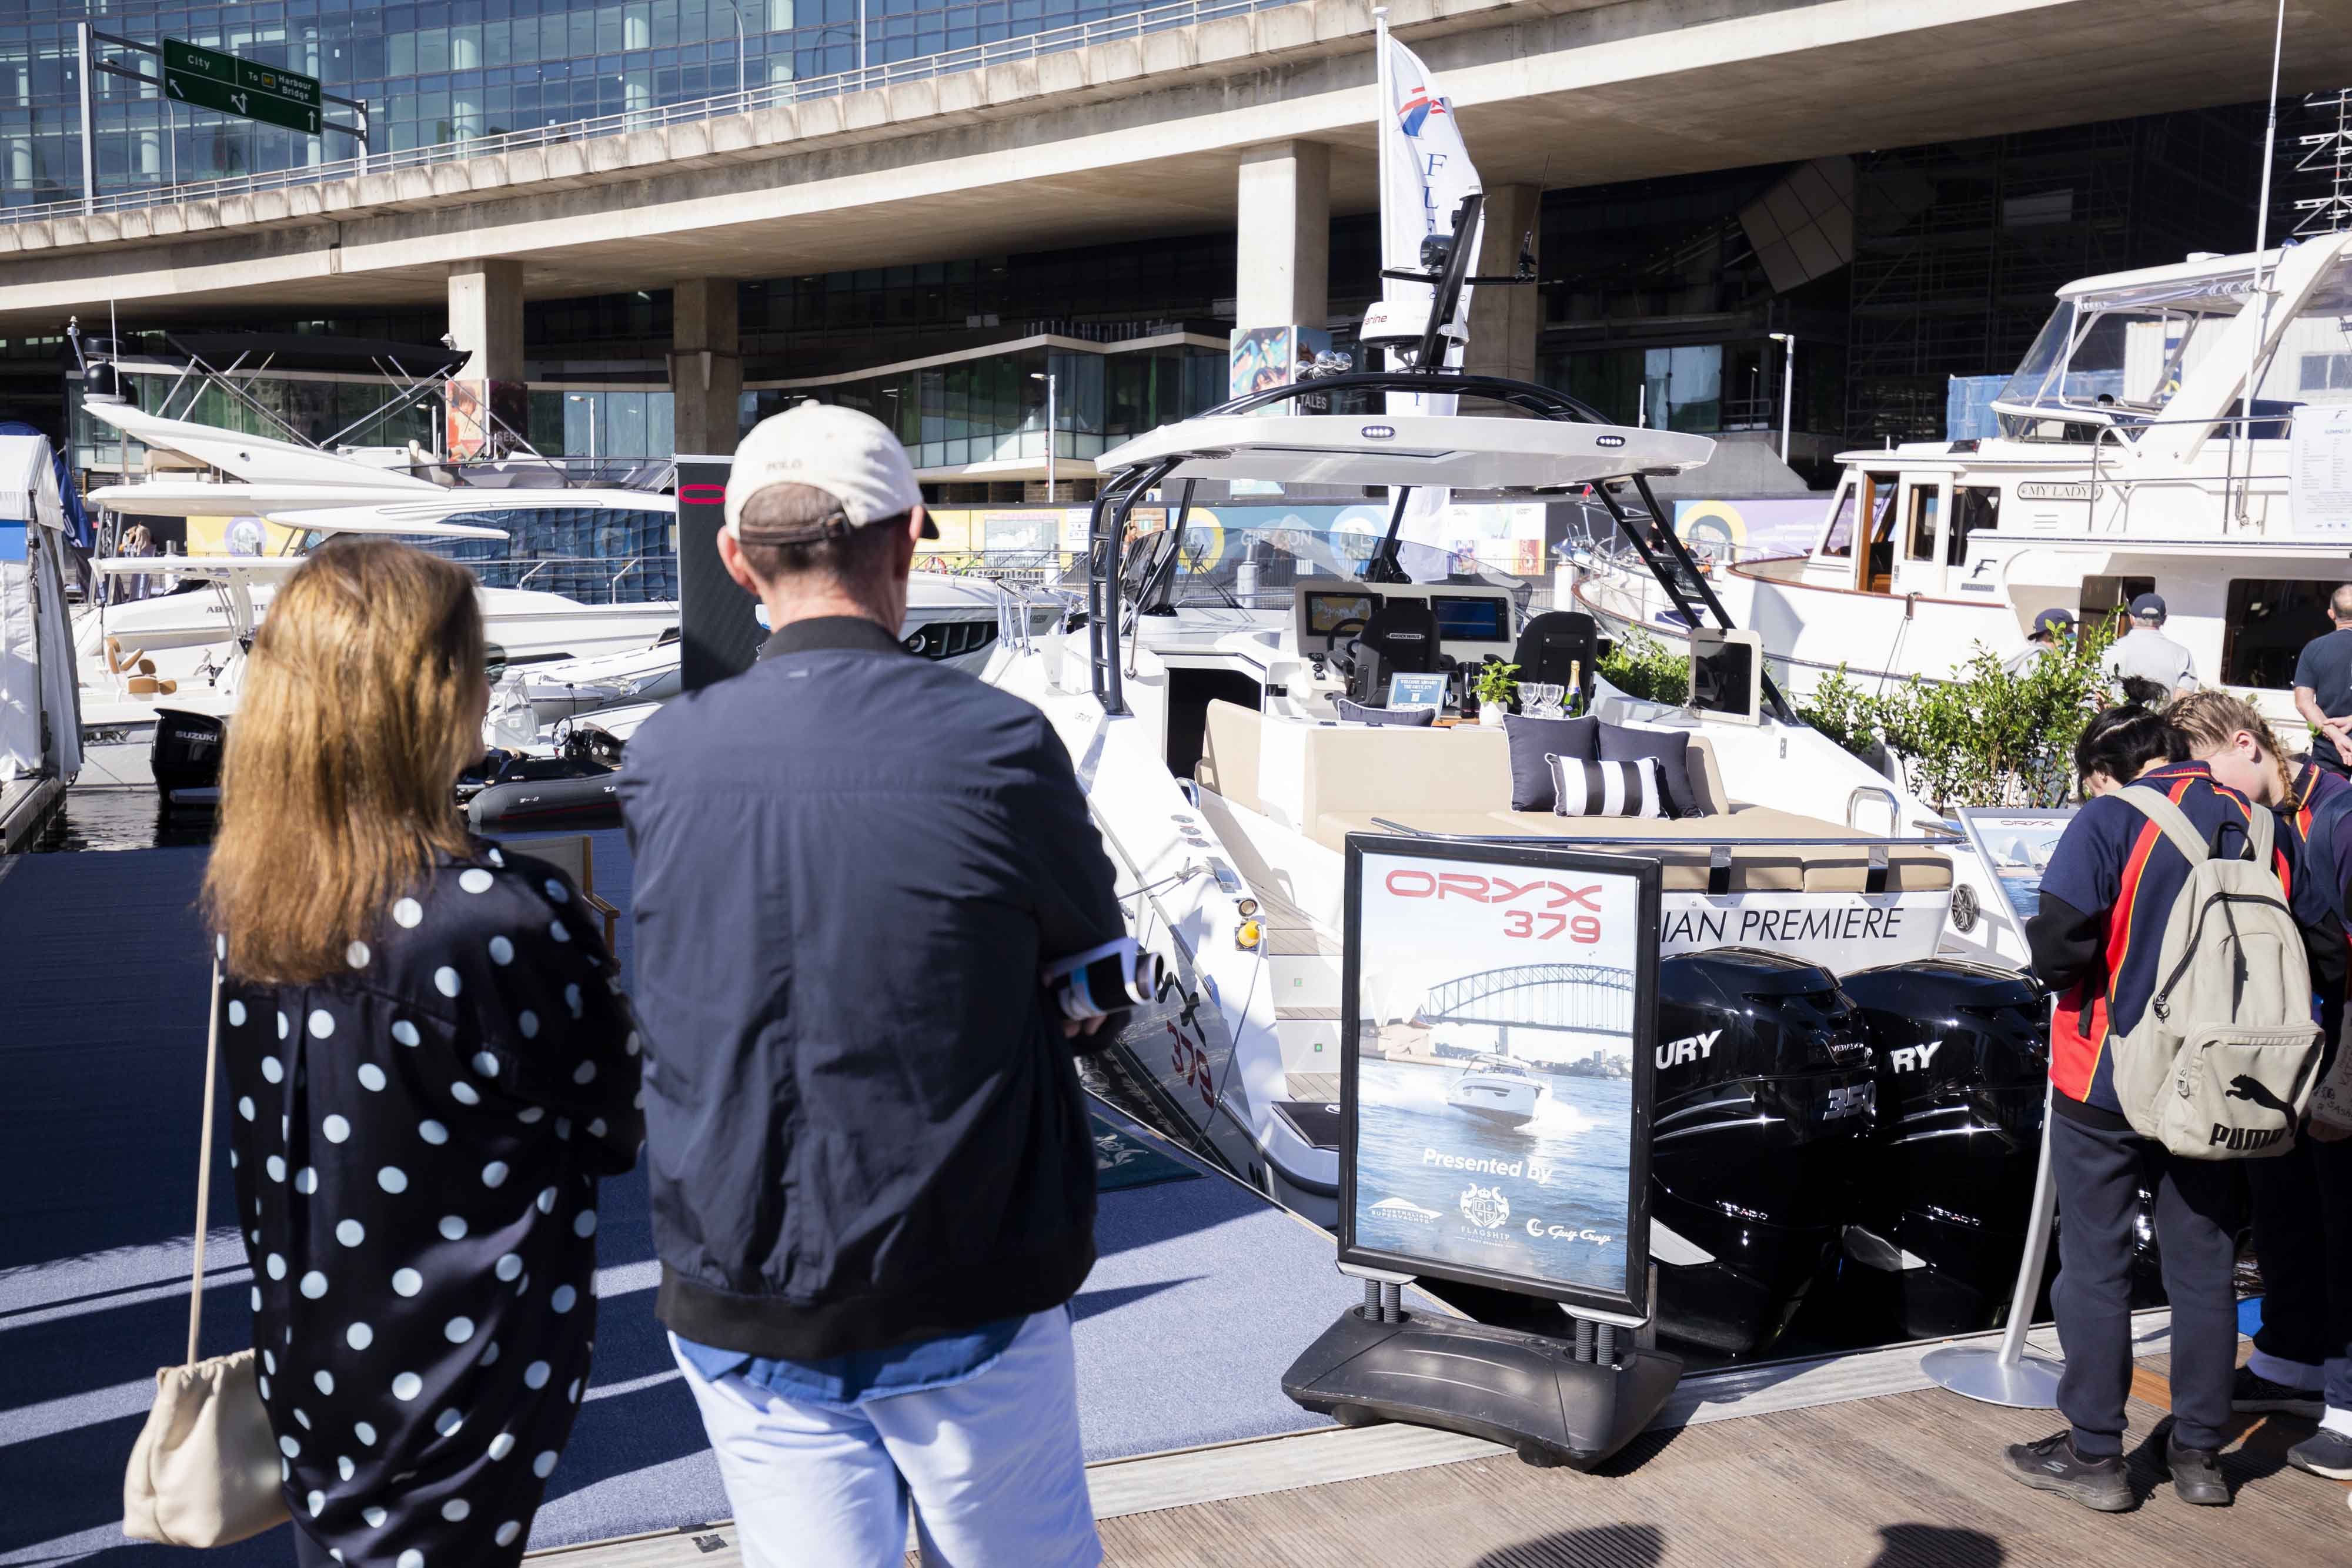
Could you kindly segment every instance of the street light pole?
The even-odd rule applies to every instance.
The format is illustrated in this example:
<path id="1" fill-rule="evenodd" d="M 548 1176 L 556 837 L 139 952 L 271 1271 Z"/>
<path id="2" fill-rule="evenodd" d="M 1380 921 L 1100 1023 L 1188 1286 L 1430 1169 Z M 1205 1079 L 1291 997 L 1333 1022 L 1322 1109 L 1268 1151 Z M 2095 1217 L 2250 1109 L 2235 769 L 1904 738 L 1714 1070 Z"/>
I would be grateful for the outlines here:
<path id="1" fill-rule="evenodd" d="M 732 18 L 737 39 L 738 94 L 740 99 L 746 90 L 745 80 L 745 37 L 740 12 L 735 0 L 726 0 Z"/>
<path id="2" fill-rule="evenodd" d="M 568 401 L 584 404 L 588 422 L 588 457 L 593 463 L 598 458 L 597 426 L 597 408 L 594 397 L 589 394 L 569 394 Z"/>
<path id="3" fill-rule="evenodd" d="M 1785 466 L 1790 458 L 1793 383 L 1793 349 L 1795 340 L 1792 333 L 1773 332 L 1769 335 L 1771 340 L 1782 344 L 1784 366 L 1783 411 L 1780 453 L 1780 459 Z"/>
<path id="4" fill-rule="evenodd" d="M 1057 380 L 1055 374 L 1049 372 L 1031 372 L 1031 379 L 1044 380 L 1047 388 L 1046 433 L 1046 475 L 1049 504 L 1057 503 L 1055 456 L 1056 453 L 1056 394 Z"/>

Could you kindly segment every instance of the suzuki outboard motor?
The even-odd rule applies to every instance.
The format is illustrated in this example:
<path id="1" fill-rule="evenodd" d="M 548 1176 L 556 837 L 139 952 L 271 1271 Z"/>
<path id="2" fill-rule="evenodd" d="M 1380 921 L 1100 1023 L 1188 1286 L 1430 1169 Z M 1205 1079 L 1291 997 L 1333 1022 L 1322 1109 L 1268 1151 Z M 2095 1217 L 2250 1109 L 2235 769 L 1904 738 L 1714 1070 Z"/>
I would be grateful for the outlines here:
<path id="1" fill-rule="evenodd" d="M 163 804 L 209 804 L 219 785 L 226 722 L 218 716 L 174 709 L 158 709 L 151 750 L 151 772 Z"/>
<path id="2" fill-rule="evenodd" d="M 1786 955 L 1742 948 L 1719 948 L 1661 960 L 1651 1179 L 1653 1260 L 1657 1266 L 1659 1333 L 1738 1356 L 1758 1352 L 1778 1336 L 1834 1259 L 1843 1228 L 1853 1217 L 1873 1120 L 1874 1083 L 1861 1019 L 1827 970 Z"/>
<path id="3" fill-rule="evenodd" d="M 1877 1117 L 1864 1210 L 1847 1235 L 1845 1280 L 1858 1310 L 1870 1317 L 1888 1314 L 1905 1338 L 1934 1337 L 1992 1329 L 2004 1320 L 2022 1253 L 2042 1133 L 2048 1050 L 2046 1003 L 2032 981 L 2013 971 L 1937 958 L 1847 975 L 1840 985 L 1863 1015 L 1878 1069 Z"/>

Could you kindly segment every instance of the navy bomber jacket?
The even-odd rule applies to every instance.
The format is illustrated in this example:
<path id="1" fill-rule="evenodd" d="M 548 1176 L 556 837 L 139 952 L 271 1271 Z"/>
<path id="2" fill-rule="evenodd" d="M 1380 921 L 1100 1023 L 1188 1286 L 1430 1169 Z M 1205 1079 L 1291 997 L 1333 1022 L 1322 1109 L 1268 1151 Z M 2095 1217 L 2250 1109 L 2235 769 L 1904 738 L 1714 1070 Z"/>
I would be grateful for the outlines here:
<path id="1" fill-rule="evenodd" d="M 849 617 L 788 624 L 747 673 L 670 702 L 632 738 L 620 798 L 635 853 L 635 1006 L 646 1045 L 646 1114 L 661 1321 L 687 1340 L 765 1357 L 809 1361 L 950 1334 L 1066 1301 L 1092 1267 L 1096 1184 L 1090 1131 L 1071 1052 L 1038 982 L 1042 965 L 1124 934 L 1111 869 L 1061 742 L 1034 706 L 906 651 L 878 624 Z"/>

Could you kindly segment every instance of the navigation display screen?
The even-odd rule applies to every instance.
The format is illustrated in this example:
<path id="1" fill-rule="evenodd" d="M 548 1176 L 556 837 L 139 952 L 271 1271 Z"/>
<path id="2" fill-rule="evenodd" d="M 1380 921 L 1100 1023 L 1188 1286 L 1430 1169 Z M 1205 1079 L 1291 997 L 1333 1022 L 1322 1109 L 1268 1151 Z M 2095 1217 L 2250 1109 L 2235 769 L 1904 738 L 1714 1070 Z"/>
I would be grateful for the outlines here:
<path id="1" fill-rule="evenodd" d="M 1509 641 L 1507 601 L 1501 598 L 1432 594 L 1430 601 L 1439 628 L 1440 641 L 1457 641 L 1502 643 Z"/>
<path id="2" fill-rule="evenodd" d="M 1660 894 L 1656 863 L 1587 852 L 1349 836 L 1342 1022 L 1340 1260 L 1349 1263 L 1485 1283 L 1611 1312 L 1643 1315 L 1647 1309 L 1647 1180 Z"/>
<path id="3" fill-rule="evenodd" d="M 1305 595 L 1307 632 L 1318 636 L 1327 635 L 1349 621 L 1368 621 L 1381 604 L 1379 596 L 1368 593 L 1315 591 Z"/>

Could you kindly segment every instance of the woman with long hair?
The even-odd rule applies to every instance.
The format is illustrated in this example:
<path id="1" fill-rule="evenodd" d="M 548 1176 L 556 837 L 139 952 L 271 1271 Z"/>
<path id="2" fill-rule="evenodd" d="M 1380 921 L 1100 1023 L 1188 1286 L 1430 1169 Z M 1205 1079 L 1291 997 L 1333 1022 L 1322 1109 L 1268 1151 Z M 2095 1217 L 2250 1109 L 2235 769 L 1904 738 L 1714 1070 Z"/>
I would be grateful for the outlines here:
<path id="1" fill-rule="evenodd" d="M 330 541 L 280 588 L 255 640 L 225 759 L 220 823 L 204 895 L 224 973 L 219 1038 L 233 1104 L 231 1157 L 255 1282 L 251 1293 L 260 1392 L 279 1447 L 299 1563 L 444 1568 L 514 1563 L 570 1428 L 590 1369 L 597 1178 L 629 1169 L 641 1138 L 636 1040 L 599 934 L 560 871 L 468 837 L 453 804 L 456 776 L 478 756 L 488 690 L 476 584 L 460 566 L 383 538 Z"/>

